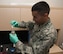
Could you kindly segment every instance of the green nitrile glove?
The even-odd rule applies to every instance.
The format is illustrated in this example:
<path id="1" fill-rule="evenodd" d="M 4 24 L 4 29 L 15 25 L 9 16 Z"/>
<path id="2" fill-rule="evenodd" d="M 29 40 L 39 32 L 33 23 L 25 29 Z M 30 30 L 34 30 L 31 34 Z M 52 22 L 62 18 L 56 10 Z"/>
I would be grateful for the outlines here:
<path id="1" fill-rule="evenodd" d="M 15 44 L 19 41 L 19 40 L 16 33 L 12 34 L 14 33 L 10 33 L 9 36 L 11 37 L 9 37 L 11 42 Z"/>
<path id="2" fill-rule="evenodd" d="M 19 27 L 19 22 L 18 22 L 14 20 L 13 20 L 9 23 L 14 27 Z"/>

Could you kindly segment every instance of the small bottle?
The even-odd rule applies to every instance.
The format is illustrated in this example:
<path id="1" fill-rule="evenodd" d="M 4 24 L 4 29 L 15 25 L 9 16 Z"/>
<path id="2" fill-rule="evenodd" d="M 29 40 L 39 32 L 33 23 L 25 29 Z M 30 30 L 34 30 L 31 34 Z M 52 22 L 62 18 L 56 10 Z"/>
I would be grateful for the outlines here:
<path id="1" fill-rule="evenodd" d="M 7 48 L 6 46 L 6 52 L 3 53 L 8 54 L 9 50 L 8 46 Z"/>
<path id="2" fill-rule="evenodd" d="M 13 30 L 13 26 L 11 26 L 12 30 L 11 31 L 12 34 L 15 34 L 15 31 Z"/>
<path id="3" fill-rule="evenodd" d="M 14 29 L 13 31 L 11 31 L 12 34 L 16 34 L 15 33 Z"/>
<path id="4" fill-rule="evenodd" d="M 6 53 L 8 50 L 8 46 L 6 49 Z"/>
<path id="5" fill-rule="evenodd" d="M 0 45 L 0 54 L 4 53 L 3 52 L 3 45 Z"/>
<path id="6" fill-rule="evenodd" d="M 3 45 L 0 46 L 1 48 L 1 53 L 3 50 Z"/>

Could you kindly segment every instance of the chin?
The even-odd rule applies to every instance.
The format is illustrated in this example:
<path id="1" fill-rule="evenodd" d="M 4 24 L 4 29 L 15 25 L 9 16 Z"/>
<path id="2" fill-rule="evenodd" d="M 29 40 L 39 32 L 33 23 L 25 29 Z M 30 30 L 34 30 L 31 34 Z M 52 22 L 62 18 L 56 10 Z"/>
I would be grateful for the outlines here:
<path id="1" fill-rule="evenodd" d="M 35 24 L 39 25 L 41 24 L 37 23 Z"/>

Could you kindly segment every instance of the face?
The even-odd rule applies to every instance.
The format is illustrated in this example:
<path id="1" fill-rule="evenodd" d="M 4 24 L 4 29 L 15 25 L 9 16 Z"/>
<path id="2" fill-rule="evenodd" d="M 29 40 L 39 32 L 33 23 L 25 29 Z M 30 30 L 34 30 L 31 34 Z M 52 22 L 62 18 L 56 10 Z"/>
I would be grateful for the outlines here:
<path id="1" fill-rule="evenodd" d="M 46 19 L 46 17 L 43 13 L 42 15 L 37 12 L 38 11 L 33 11 L 32 13 L 33 19 L 34 22 L 35 20 L 35 23 L 40 24 L 38 25 L 45 23 Z"/>

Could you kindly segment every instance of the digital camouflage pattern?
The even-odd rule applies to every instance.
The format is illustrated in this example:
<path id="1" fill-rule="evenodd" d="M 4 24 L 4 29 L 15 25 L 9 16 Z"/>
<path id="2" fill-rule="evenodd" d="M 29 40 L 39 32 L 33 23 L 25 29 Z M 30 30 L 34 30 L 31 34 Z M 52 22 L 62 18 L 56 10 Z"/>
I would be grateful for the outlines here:
<path id="1" fill-rule="evenodd" d="M 22 22 L 20 26 L 24 27 L 27 27 L 29 30 L 30 36 L 30 40 L 28 44 L 29 45 L 24 44 L 20 41 L 16 43 L 16 48 L 23 54 L 26 52 L 26 53 L 31 54 L 49 54 L 49 49 L 53 46 L 56 41 L 57 37 L 57 31 L 56 30 L 50 21 L 50 17 L 47 22 L 41 25 L 38 25 L 34 23 L 30 22 L 24 23 L 26 22 Z M 24 26 L 22 26 L 22 25 L 23 25 Z"/>

